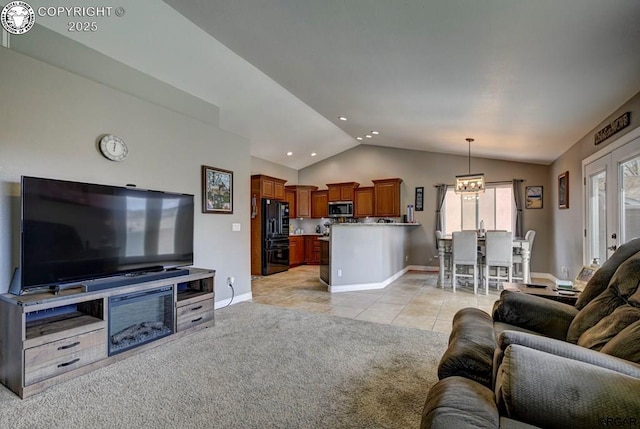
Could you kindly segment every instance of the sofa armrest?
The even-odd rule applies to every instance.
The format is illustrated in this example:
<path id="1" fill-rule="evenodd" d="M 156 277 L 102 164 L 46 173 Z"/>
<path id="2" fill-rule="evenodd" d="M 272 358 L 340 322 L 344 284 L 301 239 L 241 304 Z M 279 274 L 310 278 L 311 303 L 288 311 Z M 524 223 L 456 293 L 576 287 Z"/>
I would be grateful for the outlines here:
<path id="1" fill-rule="evenodd" d="M 606 354 L 570 343 L 537 335 L 516 331 L 504 331 L 498 336 L 496 351 L 493 365 L 496 370 L 502 362 L 504 351 L 511 345 L 518 345 L 527 347 L 558 356 L 591 364 L 608 369 L 640 379 L 640 365 L 629 361 Z"/>
<path id="2" fill-rule="evenodd" d="M 498 370 L 495 389 L 497 405 L 502 415 L 526 423 L 546 428 L 593 427 L 615 425 L 620 426 L 619 422 L 626 422 L 625 426 L 632 426 L 640 424 L 640 379 L 591 364 L 558 356 L 516 344 L 506 347 L 504 358 Z"/>
<path id="3" fill-rule="evenodd" d="M 499 429 L 499 416 L 492 390 L 476 382 L 460 376 L 452 376 L 439 381 L 429 390 L 423 411 L 420 429 L 476 428 Z"/>
<path id="4" fill-rule="evenodd" d="M 570 305 L 537 296 L 504 290 L 495 303 L 493 309 L 493 317 L 494 321 L 502 322 L 550 337 L 565 340 L 570 323 L 579 311 Z"/>

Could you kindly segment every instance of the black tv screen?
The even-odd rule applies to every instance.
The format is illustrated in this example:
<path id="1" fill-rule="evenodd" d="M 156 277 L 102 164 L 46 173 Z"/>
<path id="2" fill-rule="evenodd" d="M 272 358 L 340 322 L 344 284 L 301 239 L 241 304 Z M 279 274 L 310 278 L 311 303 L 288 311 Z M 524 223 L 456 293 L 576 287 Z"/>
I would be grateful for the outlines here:
<path id="1" fill-rule="evenodd" d="M 122 274 L 160 270 L 193 264 L 194 195 L 173 193 L 23 176 L 21 183 L 21 289 L 55 285 Z"/>

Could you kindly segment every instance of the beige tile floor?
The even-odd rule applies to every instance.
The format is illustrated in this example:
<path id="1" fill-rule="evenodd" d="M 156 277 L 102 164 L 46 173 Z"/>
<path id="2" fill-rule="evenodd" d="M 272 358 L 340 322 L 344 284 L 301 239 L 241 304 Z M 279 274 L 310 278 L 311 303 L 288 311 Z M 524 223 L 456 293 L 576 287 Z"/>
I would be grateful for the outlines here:
<path id="1" fill-rule="evenodd" d="M 500 292 L 492 285 L 488 295 L 482 294 L 474 295 L 472 285 L 467 288 L 459 286 L 454 294 L 449 286 L 442 288 L 437 287 L 437 273 L 418 271 L 410 271 L 383 289 L 353 292 L 329 293 L 326 287 L 319 280 L 319 266 L 299 266 L 288 271 L 267 276 L 254 278 L 252 282 L 253 302 L 320 313 L 325 313 L 350 318 L 449 333 L 453 316 L 459 309 L 467 307 L 476 307 L 489 313 Z"/>

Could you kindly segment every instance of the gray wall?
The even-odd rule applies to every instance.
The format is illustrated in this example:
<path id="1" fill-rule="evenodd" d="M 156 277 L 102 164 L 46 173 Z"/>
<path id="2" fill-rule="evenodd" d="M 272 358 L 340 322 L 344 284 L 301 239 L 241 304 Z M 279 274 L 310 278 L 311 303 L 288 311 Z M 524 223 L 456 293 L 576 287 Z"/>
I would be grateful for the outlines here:
<path id="1" fill-rule="evenodd" d="M 294 185 L 298 185 L 298 170 L 290 168 L 268 161 L 261 159 L 262 158 L 251 157 L 251 175 L 261 174 L 286 180 L 285 186 Z"/>
<path id="2" fill-rule="evenodd" d="M 424 186 L 424 211 L 415 213 L 415 220 L 421 223 L 420 227 L 411 229 L 410 238 L 409 265 L 438 266 L 435 245 L 435 214 L 436 192 L 434 185 L 440 183 L 453 184 L 456 174 L 464 174 L 468 172 L 468 157 L 366 145 L 361 145 L 301 170 L 298 179 L 300 183 L 314 185 L 324 188 L 326 183 L 356 181 L 362 186 L 373 186 L 371 180 L 398 177 L 403 179 L 401 190 L 401 205 L 404 213 L 408 204 L 414 204 L 415 187 Z M 540 185 L 544 187 L 543 209 L 524 210 L 524 230 L 533 229 L 537 231 L 532 258 L 532 272 L 548 272 L 550 266 L 549 251 L 553 238 L 551 228 L 552 205 L 549 176 L 550 167 L 543 165 L 502 161 L 480 158 L 471 158 L 471 172 L 484 172 L 487 181 L 506 181 L 516 178 L 525 179 L 523 186 Z"/>
<path id="3" fill-rule="evenodd" d="M 552 189 L 551 202 L 553 210 L 553 241 L 549 247 L 549 256 L 551 261 L 550 272 L 558 278 L 561 274 L 561 267 L 566 266 L 569 270 L 569 278 L 575 277 L 583 263 L 583 240 L 584 230 L 583 217 L 585 202 L 584 204 L 582 169 L 582 160 L 599 151 L 640 126 L 640 92 L 597 125 L 552 164 L 549 181 L 553 184 Z M 631 112 L 631 125 L 597 146 L 594 143 L 594 134 L 623 113 L 627 111 Z M 569 200 L 569 209 L 560 210 L 557 206 L 558 193 L 557 188 L 557 177 L 565 171 L 569 171 L 570 183 Z"/>
<path id="4" fill-rule="evenodd" d="M 0 73 L 3 81 L 0 90 L 0 216 L 0 293 L 7 290 L 13 267 L 19 264 L 19 183 L 21 174 L 116 185 L 131 183 L 144 188 L 195 194 L 196 203 L 195 228 L 195 266 L 216 269 L 216 301 L 231 297 L 225 281 L 230 275 L 236 278 L 236 295 L 250 293 L 250 218 L 249 207 L 250 165 L 249 142 L 214 126 L 184 115 L 4 48 L 0 48 Z M 234 214 L 228 215 L 200 213 L 201 185 L 200 167 L 204 164 L 234 171 Z M 113 133 L 123 138 L 129 145 L 130 155 L 124 162 L 116 163 L 106 160 L 96 149 L 97 138 L 106 133 Z M 241 232 L 231 232 L 231 223 L 241 223 Z"/>

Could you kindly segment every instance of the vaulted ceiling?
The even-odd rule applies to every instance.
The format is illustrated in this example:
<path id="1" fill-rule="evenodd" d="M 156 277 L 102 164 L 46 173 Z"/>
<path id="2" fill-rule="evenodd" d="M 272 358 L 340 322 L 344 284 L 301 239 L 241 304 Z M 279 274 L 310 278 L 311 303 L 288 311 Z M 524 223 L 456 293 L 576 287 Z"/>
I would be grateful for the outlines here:
<path id="1" fill-rule="evenodd" d="M 627 100 L 640 91 L 640 0 L 165 0 L 164 4 L 152 0 L 120 1 L 127 11 L 115 28 L 104 27 L 90 37 L 66 36 L 221 107 L 221 126 L 251 139 L 251 155 L 299 169 L 361 143 L 455 154 L 467 154 L 466 137 L 474 137 L 471 155 L 549 164 Z M 65 34 L 64 24 L 42 21 L 43 25 Z"/>

